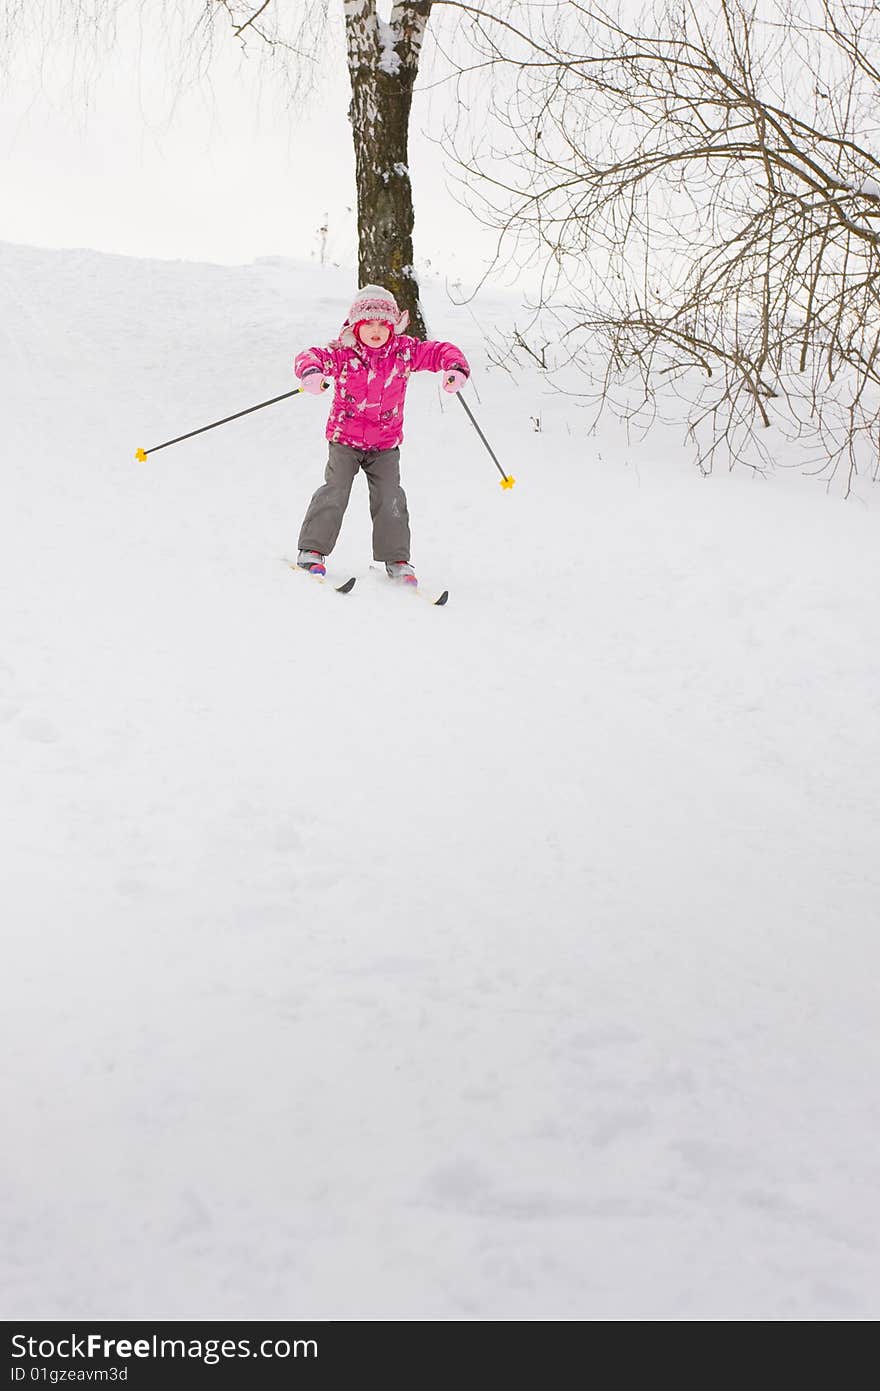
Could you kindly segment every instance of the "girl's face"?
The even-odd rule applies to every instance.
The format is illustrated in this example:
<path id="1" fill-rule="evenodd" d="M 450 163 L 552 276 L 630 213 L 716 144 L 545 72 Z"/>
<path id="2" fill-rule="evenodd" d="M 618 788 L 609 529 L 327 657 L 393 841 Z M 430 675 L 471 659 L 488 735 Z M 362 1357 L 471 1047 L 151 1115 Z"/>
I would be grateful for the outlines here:
<path id="1" fill-rule="evenodd" d="M 377 320 L 362 322 L 358 327 L 357 332 L 361 342 L 366 346 L 374 348 L 379 348 L 385 345 L 391 335 L 391 330 L 387 323 Z"/>

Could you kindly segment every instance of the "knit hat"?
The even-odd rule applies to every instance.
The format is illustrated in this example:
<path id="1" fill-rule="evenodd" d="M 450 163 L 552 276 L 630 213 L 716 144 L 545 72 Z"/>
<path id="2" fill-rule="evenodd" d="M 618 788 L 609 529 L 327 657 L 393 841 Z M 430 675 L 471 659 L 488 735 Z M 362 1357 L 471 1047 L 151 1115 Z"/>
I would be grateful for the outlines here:
<path id="1" fill-rule="evenodd" d="M 357 347 L 355 332 L 357 324 L 366 321 L 377 320 L 388 324 L 394 334 L 402 334 L 410 321 L 408 311 L 400 311 L 392 294 L 381 286 L 368 285 L 358 291 L 339 336 L 339 342 L 346 347 Z"/>

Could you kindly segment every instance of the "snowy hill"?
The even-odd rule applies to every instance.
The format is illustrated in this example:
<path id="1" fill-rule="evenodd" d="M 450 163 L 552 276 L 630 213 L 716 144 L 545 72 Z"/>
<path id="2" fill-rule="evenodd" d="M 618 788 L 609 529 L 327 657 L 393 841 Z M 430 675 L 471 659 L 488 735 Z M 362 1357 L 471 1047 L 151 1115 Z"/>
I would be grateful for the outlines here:
<path id="1" fill-rule="evenodd" d="M 450 587 L 449 607 L 436 610 L 371 574 L 366 489 L 358 478 L 335 562 L 362 579 L 345 599 L 282 567 L 324 463 L 323 402 L 298 397 L 135 464 L 133 452 L 290 388 L 293 351 L 336 332 L 354 288 L 347 274 L 279 261 L 232 269 L 0 246 L 0 378 L 3 396 L 2 620 L 0 627 L 4 1114 L 11 1119 L 2 1160 L 0 1306 L 8 1317 L 867 1319 L 879 1316 L 878 1021 L 880 667 L 877 507 L 739 473 L 702 480 L 673 448 L 587 434 L 581 415 L 538 380 L 488 368 L 480 328 L 513 320 L 503 298 L 452 311 L 438 287 L 425 295 L 433 333 L 459 341 L 475 365 L 473 408 L 518 486 L 508 494 L 463 413 L 427 376 L 411 384 L 402 464 L 423 587 Z"/>

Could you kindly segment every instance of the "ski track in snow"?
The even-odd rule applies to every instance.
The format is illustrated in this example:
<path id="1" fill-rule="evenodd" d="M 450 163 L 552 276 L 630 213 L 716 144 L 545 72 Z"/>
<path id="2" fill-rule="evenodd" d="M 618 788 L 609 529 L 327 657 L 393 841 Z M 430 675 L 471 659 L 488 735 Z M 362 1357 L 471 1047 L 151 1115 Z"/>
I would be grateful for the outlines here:
<path id="1" fill-rule="evenodd" d="M 489 370 L 470 315 L 432 305 L 434 332 L 459 341 L 475 362 L 481 423 L 518 485 L 507 495 L 465 416 L 423 376 L 410 386 L 402 461 L 423 588 L 451 590 L 449 607 L 435 611 L 371 574 L 366 492 L 358 479 L 333 570 L 362 576 L 349 598 L 284 569 L 324 460 L 321 403 L 298 398 L 135 464 L 133 451 L 287 389 L 294 351 L 335 332 L 351 292 L 347 276 L 279 261 L 229 268 L 0 246 L 0 376 L 6 388 L 0 649 L 4 959 L 0 1304 L 5 1318 L 873 1319 L 878 1309 L 878 775 L 878 506 L 822 497 L 803 480 L 699 479 L 670 444 L 633 451 L 587 434 L 571 404 Z M 502 298 L 483 312 L 502 323 Z"/>

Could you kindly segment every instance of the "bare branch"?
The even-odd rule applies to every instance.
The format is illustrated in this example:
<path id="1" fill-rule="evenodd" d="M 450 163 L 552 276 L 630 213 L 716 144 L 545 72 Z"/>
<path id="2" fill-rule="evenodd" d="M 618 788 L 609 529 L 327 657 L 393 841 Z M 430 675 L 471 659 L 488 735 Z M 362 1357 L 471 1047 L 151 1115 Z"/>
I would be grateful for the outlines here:
<path id="1" fill-rule="evenodd" d="M 845 452 L 850 466 L 877 472 L 880 408 L 877 343 L 880 330 L 880 72 L 872 59 L 880 44 L 880 7 L 848 0 L 775 0 L 719 0 L 710 8 L 689 0 L 671 0 L 632 23 L 619 5 L 513 6 L 498 17 L 478 3 L 439 0 L 467 13 L 475 57 L 493 72 L 492 135 L 464 140 L 453 121 L 447 135 L 466 189 L 499 232 L 498 259 L 543 256 L 546 269 L 535 311 L 566 324 L 558 359 L 583 372 L 591 398 L 615 405 L 628 418 L 653 419 L 659 382 L 685 396 L 698 460 L 707 469 L 722 446 L 731 459 L 771 462 L 760 435 L 781 430 L 804 441 L 812 430 L 832 476 Z M 473 87 L 464 96 L 471 108 L 480 104 Z M 528 355 L 530 340 L 513 345 Z"/>

